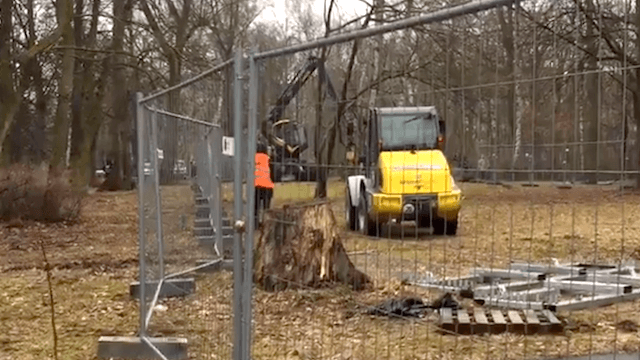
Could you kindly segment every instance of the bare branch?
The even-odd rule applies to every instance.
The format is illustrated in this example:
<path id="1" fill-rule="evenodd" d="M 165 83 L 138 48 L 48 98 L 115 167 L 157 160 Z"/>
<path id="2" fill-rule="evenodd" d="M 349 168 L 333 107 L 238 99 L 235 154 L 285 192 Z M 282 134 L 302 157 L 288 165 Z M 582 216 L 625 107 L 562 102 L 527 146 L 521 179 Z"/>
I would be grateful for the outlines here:
<path id="1" fill-rule="evenodd" d="M 58 360 L 58 339 L 56 326 L 55 319 L 55 304 L 54 300 L 52 280 L 51 271 L 51 266 L 47 258 L 44 242 L 41 239 L 39 243 L 43 258 L 47 280 L 49 296 L 51 316 L 51 321 L 53 337 L 53 347 L 54 359 Z"/>

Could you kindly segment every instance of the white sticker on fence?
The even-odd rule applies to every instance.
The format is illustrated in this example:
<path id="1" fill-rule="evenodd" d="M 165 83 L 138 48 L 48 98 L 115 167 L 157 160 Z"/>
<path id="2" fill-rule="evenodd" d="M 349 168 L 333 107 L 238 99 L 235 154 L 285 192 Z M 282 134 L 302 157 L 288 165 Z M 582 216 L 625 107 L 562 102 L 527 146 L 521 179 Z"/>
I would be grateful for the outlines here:
<path id="1" fill-rule="evenodd" d="M 222 139 L 222 153 L 225 155 L 229 156 L 233 156 L 234 152 L 234 139 L 233 137 L 229 137 L 223 136 Z"/>

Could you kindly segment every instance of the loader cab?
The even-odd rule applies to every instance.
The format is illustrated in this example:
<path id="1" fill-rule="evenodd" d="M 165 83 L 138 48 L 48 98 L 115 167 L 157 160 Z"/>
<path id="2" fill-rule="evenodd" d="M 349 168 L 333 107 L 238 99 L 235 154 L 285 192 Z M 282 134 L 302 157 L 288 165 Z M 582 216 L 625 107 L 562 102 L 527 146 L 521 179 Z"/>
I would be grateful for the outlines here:
<path id="1" fill-rule="evenodd" d="M 274 123 L 271 130 L 272 136 L 272 141 L 276 147 L 283 148 L 287 158 L 293 157 L 297 157 L 300 153 L 308 148 L 308 145 L 306 128 L 294 121 L 287 119 L 283 119 Z"/>
<path id="2" fill-rule="evenodd" d="M 365 168 L 367 178 L 371 179 L 374 187 L 380 185 L 380 174 L 377 164 L 381 152 L 407 151 L 436 150 L 444 151 L 446 129 L 444 120 L 440 118 L 435 107 L 429 106 L 425 107 L 408 107 L 376 108 L 370 109 L 364 155 L 360 159 Z"/>

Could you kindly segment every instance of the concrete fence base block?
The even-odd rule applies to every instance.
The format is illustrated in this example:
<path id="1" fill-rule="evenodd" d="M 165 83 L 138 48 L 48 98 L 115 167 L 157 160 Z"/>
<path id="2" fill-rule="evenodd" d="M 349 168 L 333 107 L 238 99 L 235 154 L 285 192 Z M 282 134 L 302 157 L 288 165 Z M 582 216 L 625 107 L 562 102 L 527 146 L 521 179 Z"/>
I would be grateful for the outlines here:
<path id="1" fill-rule="evenodd" d="M 208 217 L 206 218 L 199 218 L 195 219 L 194 224 L 194 226 L 195 228 L 210 227 L 212 226 L 211 221 L 212 220 Z"/>
<path id="2" fill-rule="evenodd" d="M 209 203 L 209 199 L 206 197 L 197 197 L 195 200 L 196 205 L 208 205 Z"/>
<path id="3" fill-rule="evenodd" d="M 212 227 L 208 226 L 206 227 L 195 227 L 193 230 L 194 237 L 195 236 L 199 237 L 208 236 L 214 236 L 214 230 Z"/>
<path id="4" fill-rule="evenodd" d="M 200 246 L 206 249 L 212 249 L 215 245 L 216 238 L 213 236 L 201 236 L 197 238 L 198 242 Z M 222 253 L 232 253 L 234 239 L 233 236 L 223 236 L 222 241 L 222 248 L 223 246 Z"/>
<path id="5" fill-rule="evenodd" d="M 194 278 L 172 278 L 164 281 L 159 293 L 158 298 L 184 297 L 195 292 L 195 282 Z M 153 298 L 159 282 L 155 281 L 153 282 L 147 282 L 145 288 L 145 296 L 149 299 Z M 139 282 L 135 282 L 130 285 L 130 295 L 132 299 L 139 299 L 140 284 Z"/>
<path id="6" fill-rule="evenodd" d="M 99 338 L 98 343 L 98 359 L 143 359 L 147 360 L 156 359 L 162 359 L 152 348 L 139 337 L 124 337 L 104 336 Z M 148 338 L 149 342 L 164 355 L 165 359 L 176 360 L 184 360 L 188 359 L 187 348 L 187 338 Z"/>
<path id="7" fill-rule="evenodd" d="M 233 271 L 233 260 L 229 259 L 219 259 L 218 261 L 206 260 L 198 260 L 196 264 L 199 268 L 198 267 L 197 273 L 213 273 L 223 271 Z M 207 264 L 208 265 L 204 267 L 200 267 Z"/>
<path id="8" fill-rule="evenodd" d="M 208 218 L 210 215 L 210 209 L 207 207 L 198 207 L 196 210 L 196 218 Z"/>

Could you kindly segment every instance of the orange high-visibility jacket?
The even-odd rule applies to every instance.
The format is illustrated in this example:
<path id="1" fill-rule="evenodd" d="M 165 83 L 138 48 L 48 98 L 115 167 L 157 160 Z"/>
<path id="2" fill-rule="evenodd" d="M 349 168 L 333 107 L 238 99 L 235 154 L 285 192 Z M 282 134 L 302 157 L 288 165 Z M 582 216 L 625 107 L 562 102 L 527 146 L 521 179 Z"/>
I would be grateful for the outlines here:
<path id="1" fill-rule="evenodd" d="M 256 153 L 255 158 L 255 163 L 256 169 L 254 175 L 254 186 L 263 188 L 272 189 L 274 188 L 274 184 L 271 179 L 270 175 L 269 158 L 267 154 L 261 153 Z"/>

